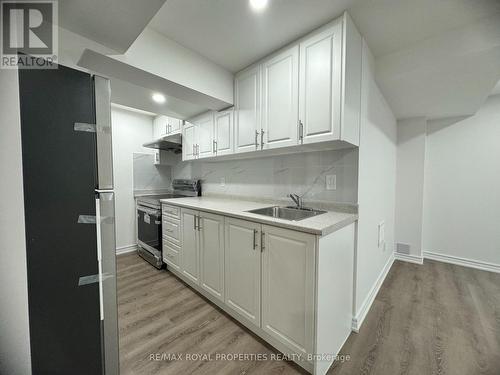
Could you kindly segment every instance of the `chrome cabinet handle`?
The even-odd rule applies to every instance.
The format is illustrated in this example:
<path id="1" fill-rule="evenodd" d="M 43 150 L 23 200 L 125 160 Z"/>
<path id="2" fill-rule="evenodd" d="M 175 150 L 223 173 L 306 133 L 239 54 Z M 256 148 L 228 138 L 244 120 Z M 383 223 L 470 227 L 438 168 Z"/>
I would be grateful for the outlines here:
<path id="1" fill-rule="evenodd" d="M 299 120 L 299 140 L 300 140 L 302 144 L 303 143 L 304 135 L 303 137 L 304 128 L 303 124 L 301 120 Z"/>
<path id="2" fill-rule="evenodd" d="M 256 129 L 255 134 L 255 147 L 258 148 L 258 139 L 259 133 Z"/>
<path id="3" fill-rule="evenodd" d="M 198 231 L 201 231 L 202 227 L 201 226 L 201 216 L 197 216 L 198 220 Z"/>
<path id="4" fill-rule="evenodd" d="M 212 144 L 213 153 L 214 153 L 218 152 L 216 150 L 216 141 L 214 138 Z"/>
<path id="5" fill-rule="evenodd" d="M 261 252 L 263 252 L 265 248 L 265 237 L 264 239 L 265 234 L 262 230 L 261 235 Z"/>
<path id="6" fill-rule="evenodd" d="M 260 132 L 261 136 L 261 149 L 263 149 L 264 143 L 264 131 L 265 130 L 261 129 L 261 134 Z"/>
<path id="7" fill-rule="evenodd" d="M 197 230 L 197 222 L 196 220 L 197 216 L 195 215 L 193 215 L 194 223 L 194 230 Z"/>
<path id="8" fill-rule="evenodd" d="M 253 243 L 253 249 L 255 250 L 257 246 L 257 237 L 256 239 L 258 231 L 255 229 L 254 228 Z"/>
<path id="9" fill-rule="evenodd" d="M 172 233 L 173 231 L 173 229 L 167 228 L 165 228 L 166 231 Z"/>

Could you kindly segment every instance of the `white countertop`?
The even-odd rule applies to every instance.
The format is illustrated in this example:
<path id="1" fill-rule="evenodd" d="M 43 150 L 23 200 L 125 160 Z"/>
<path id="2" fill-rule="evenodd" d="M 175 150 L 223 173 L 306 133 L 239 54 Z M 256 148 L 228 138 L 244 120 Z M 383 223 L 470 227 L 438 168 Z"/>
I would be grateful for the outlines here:
<path id="1" fill-rule="evenodd" d="M 187 197 L 185 198 L 161 199 L 162 203 L 173 205 L 181 207 L 233 217 L 295 230 L 322 236 L 332 233 L 354 222 L 358 219 L 358 215 L 350 213 L 331 211 L 327 211 L 326 213 L 298 221 L 285 220 L 247 212 L 247 211 L 271 206 L 274 204 L 234 199 L 228 199 L 216 197 Z"/>

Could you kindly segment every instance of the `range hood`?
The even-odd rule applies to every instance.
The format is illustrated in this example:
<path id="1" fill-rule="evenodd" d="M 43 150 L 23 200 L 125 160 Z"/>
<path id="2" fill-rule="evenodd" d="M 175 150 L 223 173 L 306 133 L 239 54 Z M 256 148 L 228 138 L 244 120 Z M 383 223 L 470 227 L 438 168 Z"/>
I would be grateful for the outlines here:
<path id="1" fill-rule="evenodd" d="M 145 143 L 144 142 L 143 147 L 162 150 L 170 151 L 178 154 L 182 152 L 182 136 L 179 132 L 178 134 L 167 135 L 157 139 L 151 142 Z"/>

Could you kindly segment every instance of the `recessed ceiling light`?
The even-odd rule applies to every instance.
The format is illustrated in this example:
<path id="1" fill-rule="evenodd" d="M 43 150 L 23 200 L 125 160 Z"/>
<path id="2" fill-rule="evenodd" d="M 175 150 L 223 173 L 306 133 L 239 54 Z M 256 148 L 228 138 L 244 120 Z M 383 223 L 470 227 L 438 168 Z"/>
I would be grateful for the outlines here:
<path id="1" fill-rule="evenodd" d="M 268 0 L 249 0 L 250 6 L 252 9 L 253 10 L 257 12 L 263 11 L 267 6 L 268 2 Z"/>
<path id="2" fill-rule="evenodd" d="M 154 93 L 152 96 L 153 101 L 157 102 L 155 103 L 160 103 L 160 104 L 165 102 L 166 100 L 165 96 L 162 94 L 158 93 Z"/>

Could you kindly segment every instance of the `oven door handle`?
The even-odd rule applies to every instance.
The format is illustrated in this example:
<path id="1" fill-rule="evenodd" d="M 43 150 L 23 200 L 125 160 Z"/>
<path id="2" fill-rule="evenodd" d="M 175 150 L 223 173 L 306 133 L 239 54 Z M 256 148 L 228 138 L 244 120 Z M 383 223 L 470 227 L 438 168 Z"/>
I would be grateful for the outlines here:
<path id="1" fill-rule="evenodd" d="M 148 208 L 141 206 L 137 206 L 137 210 L 140 211 L 144 212 L 148 214 L 156 217 L 160 217 L 161 216 L 161 212 L 160 210 L 156 210 Z"/>

